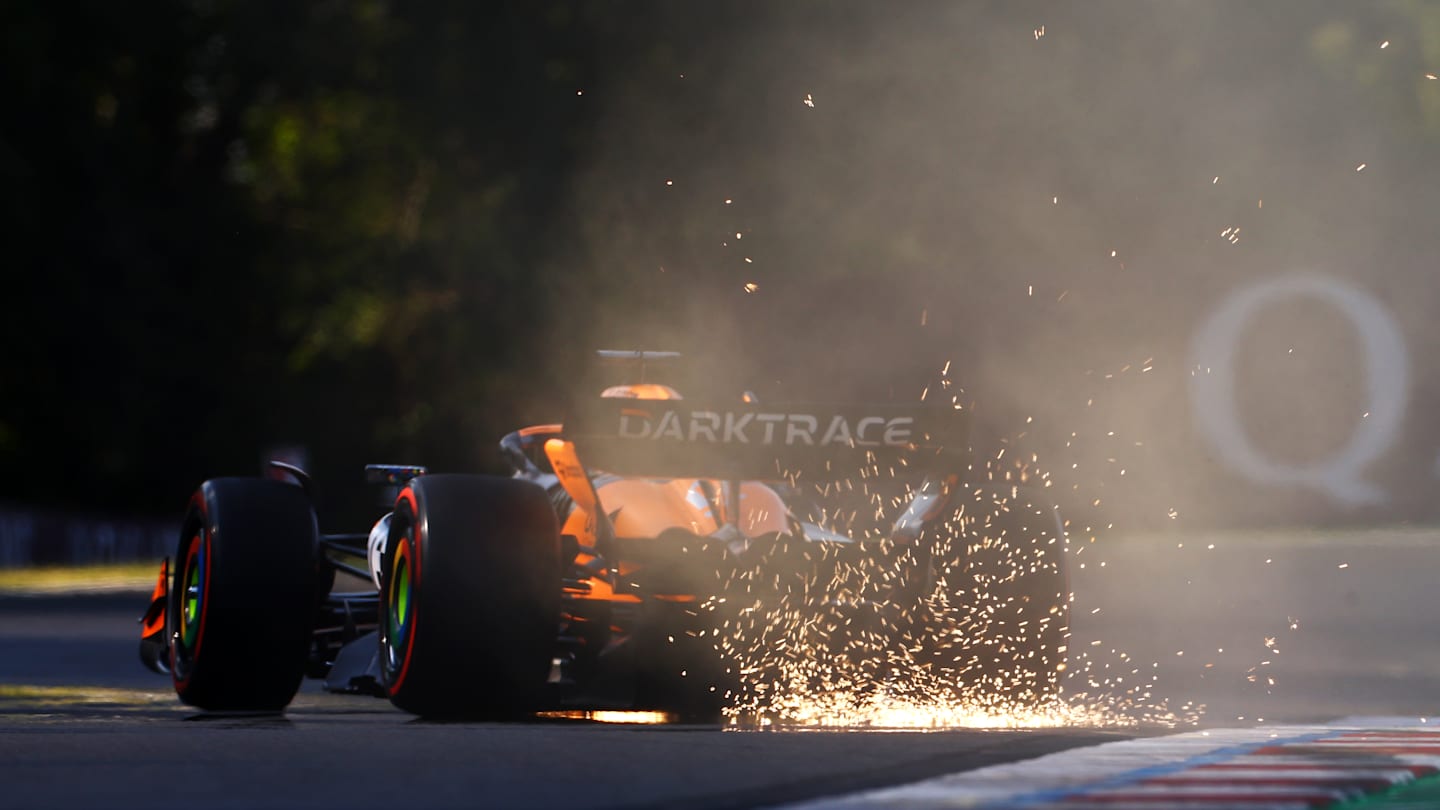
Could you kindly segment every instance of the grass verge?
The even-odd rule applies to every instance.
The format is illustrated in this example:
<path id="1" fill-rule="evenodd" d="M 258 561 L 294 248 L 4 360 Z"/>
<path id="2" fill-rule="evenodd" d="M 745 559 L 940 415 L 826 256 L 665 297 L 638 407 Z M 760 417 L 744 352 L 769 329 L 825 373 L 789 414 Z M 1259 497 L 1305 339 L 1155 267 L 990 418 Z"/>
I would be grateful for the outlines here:
<path id="1" fill-rule="evenodd" d="M 84 566 L 56 566 L 17 568 L 0 568 L 0 595 L 55 595 L 69 593 L 95 593 L 137 591 L 148 591 L 154 587 L 159 570 L 159 561 L 139 562 Z"/>

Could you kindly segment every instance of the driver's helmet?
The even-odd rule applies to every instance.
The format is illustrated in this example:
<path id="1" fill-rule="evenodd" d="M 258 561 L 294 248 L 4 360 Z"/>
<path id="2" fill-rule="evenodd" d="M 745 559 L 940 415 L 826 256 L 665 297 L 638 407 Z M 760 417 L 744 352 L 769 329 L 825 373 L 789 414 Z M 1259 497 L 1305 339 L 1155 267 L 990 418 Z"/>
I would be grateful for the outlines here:
<path id="1" fill-rule="evenodd" d="M 675 400 L 682 399 L 681 395 L 674 389 L 666 385 L 653 383 L 641 383 L 610 386 L 601 393 L 602 398 L 621 398 L 651 400 Z"/>

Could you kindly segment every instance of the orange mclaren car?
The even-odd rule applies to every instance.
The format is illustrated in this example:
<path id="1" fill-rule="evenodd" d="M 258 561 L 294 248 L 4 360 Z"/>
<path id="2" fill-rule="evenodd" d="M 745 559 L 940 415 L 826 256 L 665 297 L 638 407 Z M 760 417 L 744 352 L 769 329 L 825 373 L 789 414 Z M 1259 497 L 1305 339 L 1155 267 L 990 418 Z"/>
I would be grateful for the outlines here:
<path id="1" fill-rule="evenodd" d="M 609 352 L 607 356 L 642 371 L 640 381 L 612 387 L 558 424 L 522 428 L 499 443 L 513 476 L 430 474 L 417 465 L 370 465 L 369 482 L 386 488 L 388 509 L 367 533 L 320 534 L 304 471 L 273 461 L 267 477 L 211 479 L 190 500 L 175 556 L 165 562 L 145 621 L 140 656 L 150 668 L 170 675 L 180 700 L 205 710 L 283 711 L 307 674 L 334 691 L 382 695 L 406 711 L 427 716 L 500 716 L 561 709 L 644 708 L 700 717 L 716 715 L 739 681 L 709 612 L 740 568 L 773 565 L 772 581 L 823 579 L 823 568 L 846 554 L 869 554 L 873 545 L 823 528 L 794 506 L 795 484 L 812 470 L 902 468 L 918 478 L 881 546 L 913 545 L 933 522 L 948 515 L 964 467 L 965 429 L 960 412 L 949 407 L 761 405 L 748 396 L 731 402 L 696 402 L 643 378 L 643 367 L 674 358 L 669 352 Z M 1033 641 L 1047 671 L 1058 665 L 1065 606 L 1063 571 L 1057 566 L 1034 596 L 1051 607 L 1053 630 Z M 899 602 L 916 597 L 918 573 L 878 597 Z M 336 590 L 337 572 L 369 587 Z"/>

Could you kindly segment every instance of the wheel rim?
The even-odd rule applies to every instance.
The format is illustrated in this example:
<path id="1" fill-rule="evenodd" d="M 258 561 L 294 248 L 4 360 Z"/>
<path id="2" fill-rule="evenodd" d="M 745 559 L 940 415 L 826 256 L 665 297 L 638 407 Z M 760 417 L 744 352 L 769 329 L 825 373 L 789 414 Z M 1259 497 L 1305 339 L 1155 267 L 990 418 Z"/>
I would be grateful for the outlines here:
<path id="1" fill-rule="evenodd" d="M 187 545 L 183 567 L 180 573 L 178 628 L 173 647 L 174 660 L 172 669 L 177 680 L 187 680 L 197 655 L 202 637 L 207 584 L 208 563 L 206 551 L 208 546 L 203 529 L 196 531 Z"/>
<path id="2" fill-rule="evenodd" d="M 385 622 L 386 626 L 386 663 L 395 680 L 403 670 L 413 623 L 414 593 L 413 573 L 411 562 L 411 539 L 408 533 L 402 537 L 396 552 L 389 582 Z"/>
<path id="3" fill-rule="evenodd" d="M 199 620 L 203 603 L 201 572 L 203 564 L 203 547 L 198 536 L 191 541 L 191 548 L 187 556 L 182 602 L 182 643 L 188 648 L 192 648 L 199 631 Z"/>

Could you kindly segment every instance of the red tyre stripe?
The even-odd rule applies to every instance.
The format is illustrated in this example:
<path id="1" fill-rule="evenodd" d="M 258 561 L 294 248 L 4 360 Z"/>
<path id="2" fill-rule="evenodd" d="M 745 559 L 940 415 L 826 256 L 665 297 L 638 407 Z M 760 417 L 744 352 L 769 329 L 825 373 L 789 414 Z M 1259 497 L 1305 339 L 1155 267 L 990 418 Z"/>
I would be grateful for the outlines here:
<path id="1" fill-rule="evenodd" d="M 197 492 L 192 498 L 192 504 L 198 507 L 201 519 L 199 539 L 203 546 L 201 553 L 203 568 L 200 574 L 203 585 L 201 596 L 201 612 L 194 647 L 190 654 L 191 664 L 184 680 L 176 681 L 177 692 L 187 687 L 193 675 L 195 666 L 198 662 L 205 629 L 209 603 L 210 568 L 212 561 L 211 535 L 208 514 L 203 493 Z M 193 552 L 196 538 L 192 538 L 185 565 L 181 570 L 181 577 L 189 569 L 189 554 Z M 179 672 L 175 665 L 175 653 L 173 643 L 171 649 L 171 673 Z"/>
<path id="2" fill-rule="evenodd" d="M 395 678 L 393 683 L 387 686 L 387 695 L 394 696 L 403 685 L 410 667 L 413 652 L 415 635 L 418 629 L 418 597 L 421 572 L 421 561 L 419 537 L 419 508 L 412 487 L 407 487 L 401 491 L 396 503 L 409 503 L 412 519 L 407 534 L 401 539 L 402 549 L 409 545 L 409 560 L 411 583 L 411 594 L 408 601 L 410 615 L 406 632 L 405 649 L 399 674 Z M 396 555 L 400 553 L 401 549 L 396 549 Z"/>

